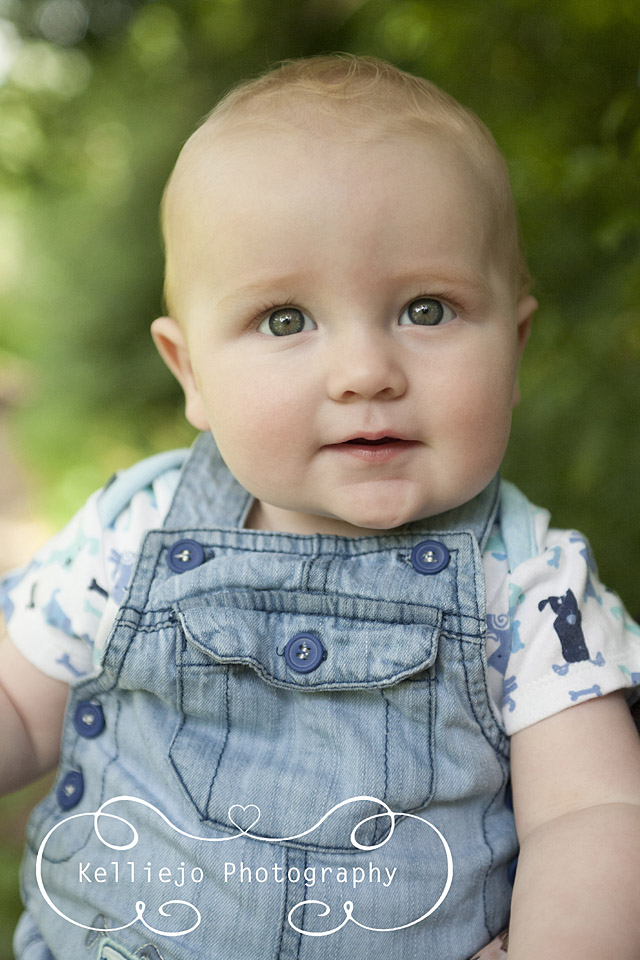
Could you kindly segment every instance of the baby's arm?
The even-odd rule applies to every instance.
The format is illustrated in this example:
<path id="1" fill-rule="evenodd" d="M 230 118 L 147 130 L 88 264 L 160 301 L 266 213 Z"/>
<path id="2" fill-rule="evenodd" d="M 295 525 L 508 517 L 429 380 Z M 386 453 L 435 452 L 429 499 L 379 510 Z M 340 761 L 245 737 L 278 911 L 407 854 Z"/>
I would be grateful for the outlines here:
<path id="1" fill-rule="evenodd" d="M 68 692 L 68 685 L 41 672 L 20 653 L 7 635 L 4 619 L 0 612 L 0 795 L 4 795 L 28 783 L 55 766 L 59 757 L 62 723 Z"/>
<path id="2" fill-rule="evenodd" d="M 606 956 L 622 960 L 637 960 L 640 955 L 640 740 L 621 692 L 579 704 L 514 734 L 511 741 L 514 808 L 521 848 L 513 894 L 508 960 L 603 960 Z"/>

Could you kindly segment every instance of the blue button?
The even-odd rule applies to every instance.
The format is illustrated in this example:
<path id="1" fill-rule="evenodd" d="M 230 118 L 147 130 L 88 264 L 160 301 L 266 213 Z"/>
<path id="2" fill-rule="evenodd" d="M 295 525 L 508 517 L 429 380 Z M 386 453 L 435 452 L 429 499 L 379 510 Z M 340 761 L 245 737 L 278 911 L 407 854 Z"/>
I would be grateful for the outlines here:
<path id="1" fill-rule="evenodd" d="M 326 657 L 326 653 L 318 637 L 310 633 L 303 632 L 296 635 L 288 641 L 284 651 L 285 661 L 292 670 L 302 673 L 310 672 L 317 668 Z"/>
<path id="2" fill-rule="evenodd" d="M 84 781 L 82 772 L 75 770 L 68 772 L 60 783 L 57 789 L 57 797 L 60 807 L 64 810 L 71 809 L 79 803 L 84 793 Z"/>
<path id="3" fill-rule="evenodd" d="M 96 701 L 86 701 L 78 704 L 75 711 L 73 721 L 76 730 L 83 738 L 92 738 L 97 736 L 104 730 L 105 724 L 104 714 L 100 703 Z"/>
<path id="4" fill-rule="evenodd" d="M 416 571 L 423 574 L 434 574 L 439 572 L 447 566 L 450 560 L 450 553 L 444 544 L 434 540 L 426 540 L 419 543 L 413 548 L 411 556 L 411 563 Z"/>
<path id="5" fill-rule="evenodd" d="M 168 565 L 174 572 L 181 573 L 192 569 L 200 565 L 204 562 L 204 548 L 197 542 L 190 539 L 184 539 L 178 541 L 171 546 L 168 553 L 167 560 Z"/>

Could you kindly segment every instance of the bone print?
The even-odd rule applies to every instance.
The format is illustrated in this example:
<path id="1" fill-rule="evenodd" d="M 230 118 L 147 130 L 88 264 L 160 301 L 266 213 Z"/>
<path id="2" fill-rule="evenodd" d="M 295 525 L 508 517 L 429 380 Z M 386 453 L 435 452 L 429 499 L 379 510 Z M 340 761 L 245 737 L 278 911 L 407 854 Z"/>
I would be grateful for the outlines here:
<path id="1" fill-rule="evenodd" d="M 97 582 L 93 577 L 88 587 L 89 591 L 93 591 L 98 593 L 105 598 L 109 597 L 108 591 L 99 584 Z"/>
<path id="2" fill-rule="evenodd" d="M 516 681 L 515 675 L 508 678 L 505 677 L 503 684 L 503 706 L 508 706 L 510 713 L 517 707 L 515 701 L 510 694 L 514 693 L 518 688 L 518 685 Z"/>
<path id="3" fill-rule="evenodd" d="M 578 691 L 569 691 L 569 695 L 572 701 L 572 702 L 576 702 L 580 697 L 593 695 L 598 696 L 602 696 L 601 688 L 597 683 L 593 687 L 586 689 Z"/>
<path id="4" fill-rule="evenodd" d="M 55 663 L 63 666 L 71 673 L 75 676 L 78 677 L 84 676 L 84 672 L 77 669 L 72 663 L 69 654 L 66 652 L 56 659 Z"/>

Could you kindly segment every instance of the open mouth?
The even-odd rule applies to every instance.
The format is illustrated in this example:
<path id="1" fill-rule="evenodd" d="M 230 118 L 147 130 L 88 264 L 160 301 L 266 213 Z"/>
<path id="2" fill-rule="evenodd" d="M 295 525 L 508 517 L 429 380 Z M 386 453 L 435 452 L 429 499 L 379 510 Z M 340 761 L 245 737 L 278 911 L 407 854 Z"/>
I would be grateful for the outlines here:
<path id="1" fill-rule="evenodd" d="M 382 464 L 408 453 L 419 445 L 416 441 L 408 440 L 398 436 L 385 435 L 380 437 L 353 437 L 338 443 L 328 445 L 326 449 L 342 455 L 351 457 L 369 464 Z"/>
<path id="2" fill-rule="evenodd" d="M 379 445 L 402 442 L 398 437 L 385 436 L 374 440 L 368 439 L 361 437 L 353 438 L 345 442 L 349 444 L 368 445 L 374 446 Z"/>

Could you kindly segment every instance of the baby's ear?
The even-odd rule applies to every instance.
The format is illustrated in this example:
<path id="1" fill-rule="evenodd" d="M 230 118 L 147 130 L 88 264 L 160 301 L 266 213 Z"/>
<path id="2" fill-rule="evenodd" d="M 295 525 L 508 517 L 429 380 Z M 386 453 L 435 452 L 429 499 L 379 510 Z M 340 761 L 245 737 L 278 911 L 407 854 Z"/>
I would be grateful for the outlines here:
<path id="1" fill-rule="evenodd" d="M 520 299 L 517 305 L 517 330 L 519 353 L 520 358 L 529 338 L 533 316 L 538 307 L 538 302 L 536 298 L 531 295 L 526 295 Z"/>
<path id="2" fill-rule="evenodd" d="M 185 412 L 187 420 L 198 430 L 209 431 L 209 426 L 199 389 L 190 360 L 186 338 L 182 329 L 176 320 L 170 317 L 159 317 L 151 324 L 151 334 L 157 349 L 165 363 L 181 385 L 185 395 Z"/>
<path id="3" fill-rule="evenodd" d="M 538 307 L 538 302 L 534 296 L 526 295 L 520 299 L 517 305 L 517 336 L 518 366 L 519 364 L 525 347 L 530 335 L 531 327 L 533 316 Z M 517 371 L 516 376 L 512 401 L 512 405 L 514 408 L 519 404 L 521 399 Z"/>

